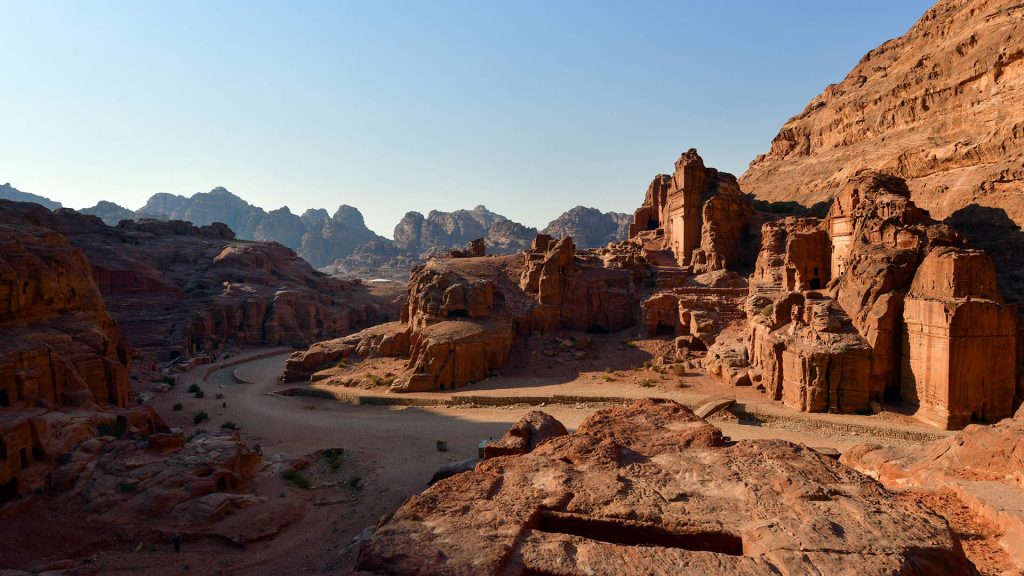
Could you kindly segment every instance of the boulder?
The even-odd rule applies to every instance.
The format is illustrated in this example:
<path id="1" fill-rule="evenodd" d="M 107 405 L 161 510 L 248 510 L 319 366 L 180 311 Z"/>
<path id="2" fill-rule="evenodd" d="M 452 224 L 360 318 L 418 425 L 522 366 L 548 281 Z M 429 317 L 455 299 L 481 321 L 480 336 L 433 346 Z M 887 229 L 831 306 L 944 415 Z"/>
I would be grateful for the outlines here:
<path id="1" fill-rule="evenodd" d="M 720 431 L 675 402 L 651 399 L 598 411 L 581 424 L 575 433 L 546 440 L 529 453 L 483 460 L 475 469 L 438 482 L 380 523 L 360 547 L 356 570 L 392 574 L 622 574 L 642 566 L 645 574 L 677 574 L 844 573 L 852 566 L 862 573 L 898 573 L 912 566 L 914 573 L 976 574 L 943 518 L 892 493 L 872 479 L 806 447 L 775 440 L 741 441 L 727 446 Z"/>

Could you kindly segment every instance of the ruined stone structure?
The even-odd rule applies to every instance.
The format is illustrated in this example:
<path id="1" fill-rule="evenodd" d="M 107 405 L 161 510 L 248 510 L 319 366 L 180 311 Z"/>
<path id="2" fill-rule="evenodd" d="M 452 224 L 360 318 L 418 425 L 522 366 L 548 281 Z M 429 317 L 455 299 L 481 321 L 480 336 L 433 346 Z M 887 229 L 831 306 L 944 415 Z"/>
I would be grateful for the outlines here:
<path id="1" fill-rule="evenodd" d="M 841 186 L 826 219 L 788 217 L 763 224 L 761 249 L 751 282 L 747 311 L 751 319 L 743 337 L 730 338 L 708 353 L 706 362 L 710 373 L 733 384 L 750 382 L 763 388 L 772 398 L 804 411 L 859 412 L 885 400 L 899 400 L 916 408 L 920 418 L 941 427 L 959 428 L 973 421 L 995 421 L 1012 413 L 1015 384 L 1016 308 L 1005 305 L 996 285 L 992 260 L 984 253 L 968 249 L 962 237 L 915 206 L 902 179 L 865 170 Z M 995 357 L 985 352 L 994 348 L 1004 352 Z"/>
<path id="2" fill-rule="evenodd" d="M 943 427 L 960 428 L 972 422 L 993 422 L 1012 414 L 1015 382 L 1016 308 L 1004 305 L 995 284 L 995 272 L 991 259 L 981 251 L 936 248 L 930 252 L 918 269 L 904 303 L 901 354 L 900 394 L 905 401 L 919 406 L 918 416 Z"/>
<path id="3" fill-rule="evenodd" d="M 742 194 L 734 176 L 706 167 L 695 149 L 690 149 L 676 162 L 674 175 L 657 175 L 649 187 L 643 205 L 634 213 L 634 220 L 629 229 L 629 238 L 635 238 L 653 235 L 663 249 L 670 251 L 676 264 L 680 266 L 692 266 L 696 273 L 740 267 L 742 256 L 741 244 L 747 234 L 747 227 L 753 215 L 753 210 L 749 202 Z"/>

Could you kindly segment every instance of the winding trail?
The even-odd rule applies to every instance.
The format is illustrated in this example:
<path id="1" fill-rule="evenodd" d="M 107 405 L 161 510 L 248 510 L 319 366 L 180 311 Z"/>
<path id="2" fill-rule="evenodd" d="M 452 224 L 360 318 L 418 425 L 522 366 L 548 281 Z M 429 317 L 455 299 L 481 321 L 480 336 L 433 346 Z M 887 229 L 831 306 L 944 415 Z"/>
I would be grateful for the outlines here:
<path id="1" fill-rule="evenodd" d="M 269 350 L 248 352 L 223 363 L 199 367 L 179 376 L 174 390 L 156 396 L 151 403 L 170 426 L 193 432 L 192 413 L 203 409 L 211 418 L 201 427 L 214 428 L 229 420 L 238 425 L 247 443 L 260 443 L 265 461 L 289 460 L 323 448 L 344 448 L 349 472 L 361 478 L 362 487 L 354 501 L 308 508 L 302 519 L 270 540 L 251 543 L 244 555 L 220 543 L 196 543 L 197 552 L 211 568 L 198 569 L 194 560 L 190 567 L 190 574 L 344 574 L 352 567 L 357 547 L 349 545 L 362 531 L 393 511 L 410 496 L 423 490 L 432 474 L 444 464 L 476 457 L 478 444 L 483 439 L 500 437 L 521 416 L 536 407 L 526 403 L 554 392 L 549 386 L 521 380 L 513 389 L 502 390 L 491 383 L 457 391 L 454 395 L 481 395 L 500 400 L 496 406 L 446 404 L 453 395 L 426 395 L 439 400 L 435 406 L 356 404 L 306 396 L 283 396 L 275 392 L 297 385 L 278 382 L 289 350 L 265 358 Z M 713 420 L 731 439 L 774 438 L 840 450 L 862 442 L 894 443 L 907 441 L 915 430 L 898 430 L 887 436 L 885 422 L 864 426 L 864 418 L 830 415 L 801 415 L 773 406 L 756 407 L 760 425 L 745 425 L 728 418 Z M 168 560 L 180 572 L 181 556 L 170 556 L 161 551 L 155 554 L 120 555 L 105 564 L 106 574 L 129 574 L 144 567 L 154 576 Z M 563 422 L 571 431 L 606 402 L 548 404 L 540 408 Z M 686 395 L 670 389 L 640 389 L 624 381 L 619 389 L 602 388 L 593 392 L 621 397 L 668 396 L 691 404 L 706 399 L 708 395 Z M 191 383 L 201 383 L 207 396 L 198 400 L 186 392 Z M 447 441 L 449 452 L 436 451 L 437 440 Z M 180 411 L 171 410 L 175 403 L 183 404 Z M 357 395 L 368 391 L 352 390 Z"/>

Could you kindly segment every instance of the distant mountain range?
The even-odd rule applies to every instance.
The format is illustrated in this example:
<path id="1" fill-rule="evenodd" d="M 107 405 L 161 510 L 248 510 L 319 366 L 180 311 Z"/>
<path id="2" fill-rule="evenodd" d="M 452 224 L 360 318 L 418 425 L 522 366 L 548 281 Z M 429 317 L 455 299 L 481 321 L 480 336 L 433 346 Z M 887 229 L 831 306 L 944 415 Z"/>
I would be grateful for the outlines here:
<path id="1" fill-rule="evenodd" d="M 285 207 L 269 211 L 253 205 L 222 187 L 188 197 L 164 193 L 155 194 L 137 211 L 106 201 L 78 212 L 96 216 L 112 227 L 122 220 L 152 219 L 189 221 L 198 226 L 219 222 L 228 225 L 240 239 L 274 241 L 289 247 L 315 267 L 327 268 L 337 273 L 373 274 L 377 268 L 400 273 L 432 253 L 463 247 L 473 239 L 484 238 L 489 253 L 511 253 L 527 248 L 539 231 L 490 211 L 484 206 L 450 212 L 432 211 L 425 216 L 418 212 L 409 212 L 397 223 L 391 239 L 380 236 L 367 227 L 360 210 L 344 204 L 332 214 L 323 209 L 311 209 L 298 216 Z M 558 237 L 571 235 L 580 248 L 595 247 L 626 238 L 631 215 L 578 206 L 557 217 L 541 232 Z M 61 204 L 40 196 L 22 192 L 7 184 L 0 188 L 0 198 L 38 203 L 52 210 L 60 208 Z"/>

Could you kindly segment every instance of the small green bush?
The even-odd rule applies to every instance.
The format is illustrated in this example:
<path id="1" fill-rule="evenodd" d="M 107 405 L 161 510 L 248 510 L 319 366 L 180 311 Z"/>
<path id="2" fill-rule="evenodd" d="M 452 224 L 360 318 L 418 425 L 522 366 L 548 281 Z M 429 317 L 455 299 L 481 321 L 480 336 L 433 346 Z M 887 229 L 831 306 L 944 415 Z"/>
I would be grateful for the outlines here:
<path id="1" fill-rule="evenodd" d="M 761 314 L 767 317 L 772 315 L 774 310 L 774 307 L 772 303 L 770 303 L 766 305 L 761 309 Z"/>
<path id="2" fill-rule="evenodd" d="M 220 427 L 220 428 L 224 429 L 233 430 L 238 430 L 239 426 L 235 423 L 232 421 L 227 421 L 223 423 L 222 423 Z"/>
<path id="3" fill-rule="evenodd" d="M 292 468 L 289 468 L 282 473 L 282 478 L 286 481 L 302 489 L 307 490 L 310 488 L 310 483 L 308 478 L 300 471 Z"/>
<path id="4" fill-rule="evenodd" d="M 200 391 L 201 389 L 199 385 L 200 384 L 195 383 L 191 384 L 190 384 L 187 390 L 190 393 L 195 393 Z"/>
<path id="5" fill-rule="evenodd" d="M 194 397 L 198 399 L 204 398 L 206 396 L 205 395 L 204 391 L 200 389 L 194 393 Z"/>
<path id="6" fill-rule="evenodd" d="M 179 411 L 183 410 L 183 405 L 180 403 L 176 403 L 172 408 L 173 411 Z"/>
<path id="7" fill-rule="evenodd" d="M 204 411 L 200 411 L 195 413 L 194 412 L 193 420 L 193 424 L 197 425 L 205 421 L 209 420 L 209 415 Z"/>

